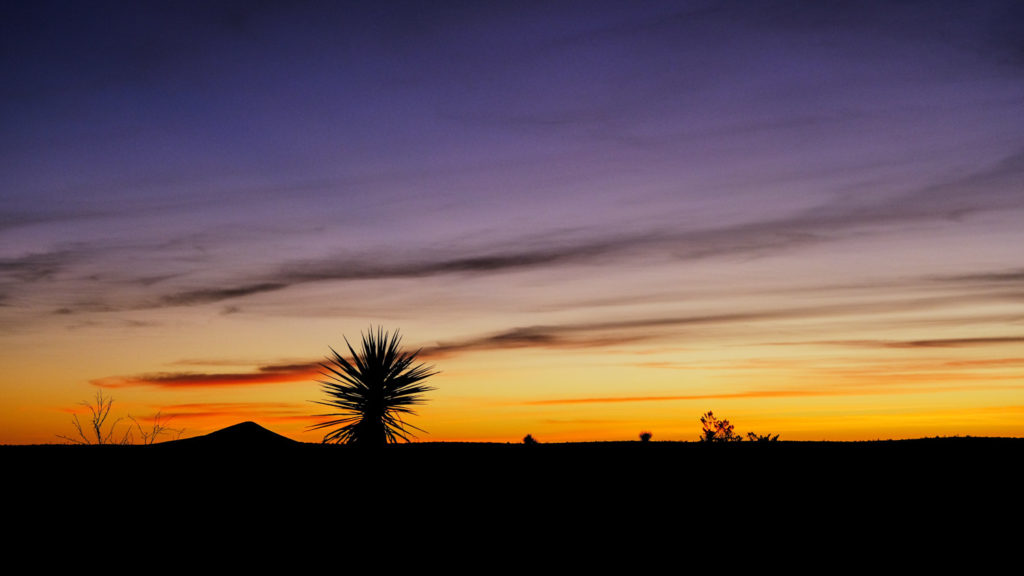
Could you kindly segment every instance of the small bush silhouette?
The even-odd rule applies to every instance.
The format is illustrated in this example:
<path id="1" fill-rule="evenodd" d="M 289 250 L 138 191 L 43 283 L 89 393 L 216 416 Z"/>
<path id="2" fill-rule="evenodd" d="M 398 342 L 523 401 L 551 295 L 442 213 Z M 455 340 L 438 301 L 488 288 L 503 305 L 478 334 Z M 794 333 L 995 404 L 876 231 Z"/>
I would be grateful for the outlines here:
<path id="1" fill-rule="evenodd" d="M 643 442 L 649 442 L 651 439 L 653 435 L 651 432 L 647 431 L 642 431 L 639 435 L 640 440 Z"/>
<path id="2" fill-rule="evenodd" d="M 538 441 L 531 435 L 533 434 L 527 434 L 523 439 L 523 444 L 530 445 L 534 445 L 538 444 Z"/>
<path id="3" fill-rule="evenodd" d="M 702 442 L 737 442 L 742 441 L 742 437 L 735 433 L 734 426 L 726 419 L 719 420 L 714 416 L 712 411 L 708 411 L 700 419 L 703 428 L 701 436 L 699 440 Z"/>
<path id="4" fill-rule="evenodd" d="M 754 432 L 748 432 L 747 437 L 749 441 L 754 442 L 776 442 L 779 438 L 779 433 L 773 436 L 769 434 L 765 435 L 759 435 Z"/>

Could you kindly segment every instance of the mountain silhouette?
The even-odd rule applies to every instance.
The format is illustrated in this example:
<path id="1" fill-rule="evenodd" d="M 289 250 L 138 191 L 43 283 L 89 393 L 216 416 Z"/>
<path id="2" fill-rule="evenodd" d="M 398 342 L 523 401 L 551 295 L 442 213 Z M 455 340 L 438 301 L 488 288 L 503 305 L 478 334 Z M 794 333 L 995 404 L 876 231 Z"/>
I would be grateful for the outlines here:
<path id="1" fill-rule="evenodd" d="M 187 446 L 197 448 L 271 448 L 292 446 L 300 443 L 271 431 L 252 421 L 247 421 L 224 428 L 202 436 L 177 440 L 154 445 L 155 446 Z"/>

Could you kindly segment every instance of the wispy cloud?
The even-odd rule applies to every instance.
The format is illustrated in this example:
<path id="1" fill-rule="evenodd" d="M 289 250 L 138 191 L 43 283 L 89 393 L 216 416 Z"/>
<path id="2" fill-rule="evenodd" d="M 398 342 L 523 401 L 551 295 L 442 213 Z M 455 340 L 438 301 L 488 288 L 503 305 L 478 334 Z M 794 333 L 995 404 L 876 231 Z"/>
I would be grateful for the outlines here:
<path id="1" fill-rule="evenodd" d="M 653 396 L 594 397 L 584 397 L 526 401 L 524 404 L 531 405 L 542 405 L 623 403 L 646 402 L 681 401 L 712 399 L 758 398 L 815 396 L 838 395 L 836 391 L 818 390 L 779 390 L 753 391 L 733 393 L 681 395 Z"/>
<path id="2" fill-rule="evenodd" d="M 1012 269 L 1008 270 L 957 275 L 939 276 L 934 280 L 945 283 L 994 284 L 1000 285 L 1005 284 L 1020 285 L 1024 288 L 1024 269 Z"/>
<path id="3" fill-rule="evenodd" d="M 972 174 L 868 203 L 844 199 L 786 216 L 694 230 L 658 227 L 635 233 L 613 233 L 603 236 L 577 240 L 547 238 L 543 247 L 514 250 L 480 247 L 463 254 L 455 252 L 438 256 L 436 250 L 419 258 L 395 261 L 386 255 L 373 261 L 355 260 L 338 257 L 284 263 L 273 273 L 255 277 L 234 286 L 214 286 L 183 291 L 161 297 L 160 306 L 207 304 L 251 295 L 284 290 L 290 287 L 315 282 L 390 279 L 412 279 L 448 275 L 483 276 L 526 270 L 537 270 L 577 265 L 602 265 L 643 254 L 658 254 L 678 262 L 719 257 L 756 257 L 773 255 L 805 246 L 844 239 L 846 232 L 862 227 L 888 226 L 894 229 L 911 222 L 961 219 L 971 214 L 989 211 L 1024 210 L 1024 196 L 1018 192 L 1024 188 L 1024 153 L 1018 152 Z M 991 280 L 1015 280 L 1021 272 L 1015 271 L 1008 276 L 992 275 Z M 961 279 L 985 280 L 984 274 Z M 530 238 L 525 238 L 517 244 L 530 246 Z"/>
<path id="4" fill-rule="evenodd" d="M 211 402 L 207 403 L 190 403 L 161 406 L 161 413 L 169 418 L 173 418 L 175 423 L 181 423 L 193 421 L 234 421 L 251 420 L 285 422 L 292 421 L 312 423 L 318 421 L 318 417 L 312 414 L 309 404 L 280 402 Z"/>
<path id="5" fill-rule="evenodd" d="M 421 355 L 426 358 L 443 357 L 463 352 L 526 348 L 551 349 L 578 349 L 619 345 L 642 340 L 647 337 L 640 335 L 593 334 L 567 326 L 532 326 L 515 328 L 494 334 L 468 338 L 460 341 L 441 342 L 434 346 L 425 347 Z"/>
<path id="6" fill-rule="evenodd" d="M 999 336 L 995 337 L 978 337 L 911 340 L 833 340 L 774 343 L 774 345 L 797 346 L 817 345 L 863 347 L 872 348 L 895 348 L 899 349 L 930 348 L 953 348 L 991 346 L 1019 343 L 1024 343 L 1024 336 Z"/>
<path id="7" fill-rule="evenodd" d="M 217 289 L 212 288 L 192 290 L 169 295 L 162 298 L 160 302 L 167 306 L 183 306 L 205 304 L 257 294 L 277 291 L 286 288 L 287 284 L 266 282 L 251 285 Z"/>
<path id="8" fill-rule="evenodd" d="M 744 399 L 755 398 L 782 398 L 838 396 L 887 395 L 920 394 L 931 394 L 943 391 L 955 391 L 964 390 L 966 386 L 886 386 L 884 387 L 847 387 L 808 389 L 774 390 L 755 390 L 731 393 L 717 393 L 680 395 L 601 397 L 577 397 L 526 401 L 521 404 L 534 406 L 584 404 L 600 404 L 710 400 Z M 988 389 L 1004 390 L 1009 389 L 1018 389 L 1022 387 L 989 386 Z M 971 390 L 977 391 L 987 387 L 970 386 Z"/>
<path id="9" fill-rule="evenodd" d="M 321 361 L 311 360 L 277 364 L 267 364 L 250 371 L 215 372 L 175 371 L 123 376 L 113 376 L 92 380 L 91 384 L 105 388 L 115 388 L 151 386 L 173 389 L 209 387 L 226 387 L 292 383 L 300 381 L 316 381 L 322 377 L 324 369 Z M 509 330 L 501 333 L 423 347 L 418 357 L 425 359 L 444 357 L 471 351 L 510 349 L 530 347 L 541 348 L 580 348 L 614 345 L 636 340 L 628 336 L 590 335 L 565 336 L 558 327 L 529 327 Z M 198 360 L 184 360 L 176 363 L 190 365 L 196 364 L 232 366 L 239 365 L 238 361 Z"/>
<path id="10" fill-rule="evenodd" d="M 11 281 L 22 283 L 29 283 L 51 279 L 57 274 L 76 261 L 80 255 L 76 252 L 69 250 L 58 250 L 60 251 L 42 252 L 34 253 L 12 258 L 0 258 L 0 282 Z"/>
<path id="11" fill-rule="evenodd" d="M 609 346 L 663 338 L 667 335 L 660 329 L 671 331 L 678 328 L 742 325 L 765 322 L 850 316 L 863 318 L 897 312 L 940 309 L 947 305 L 973 301 L 972 296 L 956 295 L 951 296 L 888 298 L 871 302 L 844 302 L 815 306 L 782 308 L 776 307 L 754 308 L 746 311 L 720 314 L 637 317 L 618 320 L 527 326 L 453 342 L 443 342 L 425 352 L 439 354 L 461 351 L 489 349 L 535 347 L 540 348 L 580 348 Z M 1003 337 L 958 338 L 912 341 L 820 341 L 819 344 L 867 345 L 895 347 L 947 347 L 1020 342 L 1022 337 Z M 782 345 L 799 345 L 807 342 L 787 343 Z"/>
<path id="12" fill-rule="evenodd" d="M 261 366 L 257 370 L 246 372 L 218 373 L 183 372 L 163 372 L 131 376 L 111 377 L 92 380 L 91 384 L 106 388 L 117 388 L 141 386 L 153 386 L 167 388 L 226 387 L 271 384 L 281 384 L 314 380 L 319 377 L 321 369 L 319 362 L 305 364 L 286 364 Z"/>
<path id="13" fill-rule="evenodd" d="M 997 345 L 1012 343 L 1024 343 L 1024 336 L 1010 336 L 1006 337 L 987 337 L 932 339 L 906 341 L 888 342 L 882 343 L 882 346 L 893 348 L 952 348 L 982 346 Z"/>
<path id="14" fill-rule="evenodd" d="M 615 346 L 664 338 L 664 334 L 656 329 L 734 324 L 775 319 L 795 318 L 860 310 L 864 307 L 838 305 L 830 307 L 815 307 L 811 308 L 710 315 L 689 315 L 669 317 L 639 318 L 612 321 L 528 326 L 515 328 L 493 334 L 472 337 L 457 341 L 441 342 L 435 346 L 424 348 L 423 356 L 441 356 L 468 351 L 525 348 L 552 349 L 572 349 Z"/>
<path id="15" fill-rule="evenodd" d="M 943 366 L 954 368 L 994 368 L 1017 367 L 1017 366 L 1024 367 L 1024 357 L 1017 357 L 1015 358 L 996 358 L 977 360 L 969 360 L 947 361 L 942 363 Z"/>
<path id="16" fill-rule="evenodd" d="M 283 291 L 309 283 L 426 278 L 444 276 L 482 278 L 514 272 L 555 270 L 573 266 L 640 266 L 638 256 L 655 257 L 665 263 L 717 258 L 746 258 L 771 256 L 813 245 L 844 240 L 850 232 L 863 227 L 888 227 L 895 230 L 910 222 L 954 220 L 985 211 L 1024 210 L 1024 153 L 1016 152 L 974 173 L 873 201 L 839 198 L 823 205 L 782 216 L 694 229 L 660 224 L 655 220 L 645 231 L 612 230 L 582 238 L 577 231 L 547 232 L 497 246 L 448 246 L 413 255 L 384 252 L 374 259 L 343 257 L 307 258 L 268 264 L 269 272 L 240 275 L 186 287 L 187 275 L 143 270 L 136 277 L 105 281 L 101 274 L 77 272 L 67 282 L 88 286 L 99 284 L 114 286 L 113 292 L 104 290 L 103 301 L 56 305 L 63 313 L 206 305 Z M 37 253 L 0 260 L 0 284 L 8 284 L 8 297 L 89 262 L 102 268 L 102 246 Z M 949 283 L 1020 283 L 1024 272 L 1017 269 L 934 278 Z M 147 296 L 175 278 L 181 287 L 156 297 Z M 117 298 L 117 289 L 134 286 L 148 295 Z M 130 247 L 119 247 L 119 258 L 130 255 Z M 147 254 L 155 248 L 146 245 Z"/>

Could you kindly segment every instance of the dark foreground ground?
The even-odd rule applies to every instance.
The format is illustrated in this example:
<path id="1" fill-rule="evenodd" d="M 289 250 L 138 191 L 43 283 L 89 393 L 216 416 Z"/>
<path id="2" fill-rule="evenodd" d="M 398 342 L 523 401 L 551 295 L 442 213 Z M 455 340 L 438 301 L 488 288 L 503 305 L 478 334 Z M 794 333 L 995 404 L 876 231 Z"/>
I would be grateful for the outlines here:
<path id="1" fill-rule="evenodd" d="M 204 437 L 154 446 L 0 446 L 5 500 L 5 525 L 13 529 L 12 552 L 40 542 L 104 543 L 148 549 L 147 560 L 211 554 L 259 563 L 263 557 L 370 554 L 377 562 L 492 567 L 505 564 L 531 570 L 551 560 L 600 568 L 612 558 L 629 563 L 629 573 L 663 570 L 669 563 L 698 560 L 723 568 L 744 563 L 835 568 L 853 562 L 876 567 L 893 554 L 941 563 L 946 554 L 969 555 L 985 546 L 988 554 L 1018 551 L 1024 456 L 1024 439 L 954 438 L 865 442 L 789 442 L 716 445 L 681 442 L 607 442 L 527 445 L 422 443 L 368 450 L 345 446 L 295 443 L 249 425 Z"/>
<path id="2" fill-rule="evenodd" d="M 956 437 L 897 441 L 740 443 L 714 446 L 695 442 L 611 442 L 544 444 L 421 443 L 389 446 L 375 450 L 344 446 L 295 443 L 248 422 L 205 437 L 151 446 L 0 446 L 7 493 L 50 503 L 98 495 L 143 506 L 156 501 L 184 506 L 244 507 L 254 505 L 306 507 L 317 502 L 337 502 L 353 510 L 364 507 L 431 508 L 470 513 L 482 507 L 515 511 L 534 508 L 621 509 L 645 518 L 682 505 L 696 512 L 729 509 L 766 509 L 814 512 L 827 508 L 856 510 L 881 504 L 923 508 L 968 508 L 1019 499 L 1024 459 L 1024 439 Z"/>
<path id="3" fill-rule="evenodd" d="M 391 571 L 433 568 L 497 572 L 622 571 L 630 574 L 700 567 L 723 570 L 805 567 L 819 573 L 894 566 L 921 566 L 921 562 L 944 570 L 950 559 L 1016 558 L 1019 550 L 1024 439 L 954 438 L 865 442 L 790 442 L 713 445 L 683 442 L 610 442 L 525 445 L 422 443 L 369 450 L 346 446 L 299 444 L 247 422 L 204 437 L 151 446 L 0 446 L 6 552 L 31 556 L 36 563 L 89 559 L 105 564 L 129 550 L 135 559 L 119 568 L 214 565 L 224 569 L 302 569 L 325 563 L 342 570 L 374 564 Z"/>
<path id="4" fill-rule="evenodd" d="M 918 541 L 931 559 L 948 550 L 972 551 L 966 542 L 982 542 L 1000 551 L 1016 550 L 1017 530 L 1021 510 L 1024 439 L 954 438 L 865 442 L 789 442 L 716 445 L 682 442 L 606 442 L 526 445 L 422 443 L 368 450 L 345 446 L 295 443 L 247 423 L 205 437 L 151 446 L 0 446 L 6 523 L 16 541 L 114 542 L 163 550 L 166 544 L 204 553 L 240 554 L 251 561 L 263 554 L 290 554 L 305 547 L 350 552 L 396 550 L 403 562 L 489 556 L 496 550 L 526 568 L 543 552 L 564 559 L 586 557 L 591 566 L 601 566 L 603 552 L 627 558 L 646 550 L 658 550 L 649 562 L 639 555 L 632 572 L 659 569 L 666 559 L 688 554 L 716 563 L 763 561 L 751 549 L 773 554 L 777 565 L 819 549 L 831 564 L 855 560 L 865 553 L 917 555 L 906 543 Z"/>

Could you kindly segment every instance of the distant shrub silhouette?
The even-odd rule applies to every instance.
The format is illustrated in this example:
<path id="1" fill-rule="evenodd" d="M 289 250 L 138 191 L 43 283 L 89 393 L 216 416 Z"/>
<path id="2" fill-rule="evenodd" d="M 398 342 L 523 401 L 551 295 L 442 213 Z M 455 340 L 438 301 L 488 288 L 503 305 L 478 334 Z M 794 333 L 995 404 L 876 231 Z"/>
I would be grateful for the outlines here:
<path id="1" fill-rule="evenodd" d="M 742 437 L 736 434 L 734 430 L 734 426 L 726 419 L 719 420 L 714 416 L 712 411 L 708 411 L 700 419 L 703 428 L 700 442 L 735 442 L 742 441 Z"/>
<path id="2" fill-rule="evenodd" d="M 411 406 L 423 403 L 423 394 L 435 388 L 422 384 L 424 380 L 438 373 L 433 367 L 414 363 L 420 350 L 410 353 L 400 350 L 401 338 L 397 329 L 392 335 L 380 328 L 374 333 L 372 327 L 362 338 L 362 349 L 357 353 L 345 338 L 345 342 L 351 354 L 351 361 L 343 357 L 331 347 L 332 356 L 319 365 L 326 371 L 321 373 L 327 379 L 319 381 L 330 400 L 313 402 L 338 409 L 339 412 L 318 415 L 337 418 L 311 426 L 312 430 L 332 428 L 324 437 L 323 442 L 380 445 L 396 442 L 400 439 L 408 442 L 412 434 L 408 429 L 424 430 L 403 421 L 403 416 L 415 414 Z"/>
<path id="3" fill-rule="evenodd" d="M 523 444 L 530 445 L 534 445 L 538 444 L 538 441 L 531 435 L 533 434 L 527 434 L 523 439 Z"/>
<path id="4" fill-rule="evenodd" d="M 639 439 L 643 442 L 649 442 L 651 439 L 653 435 L 651 432 L 647 431 L 642 431 L 639 435 Z"/>
<path id="5" fill-rule="evenodd" d="M 778 434 L 773 436 L 769 434 L 765 435 L 759 435 L 753 432 L 748 432 L 747 437 L 749 441 L 754 442 L 774 442 L 778 441 L 780 435 Z"/>

